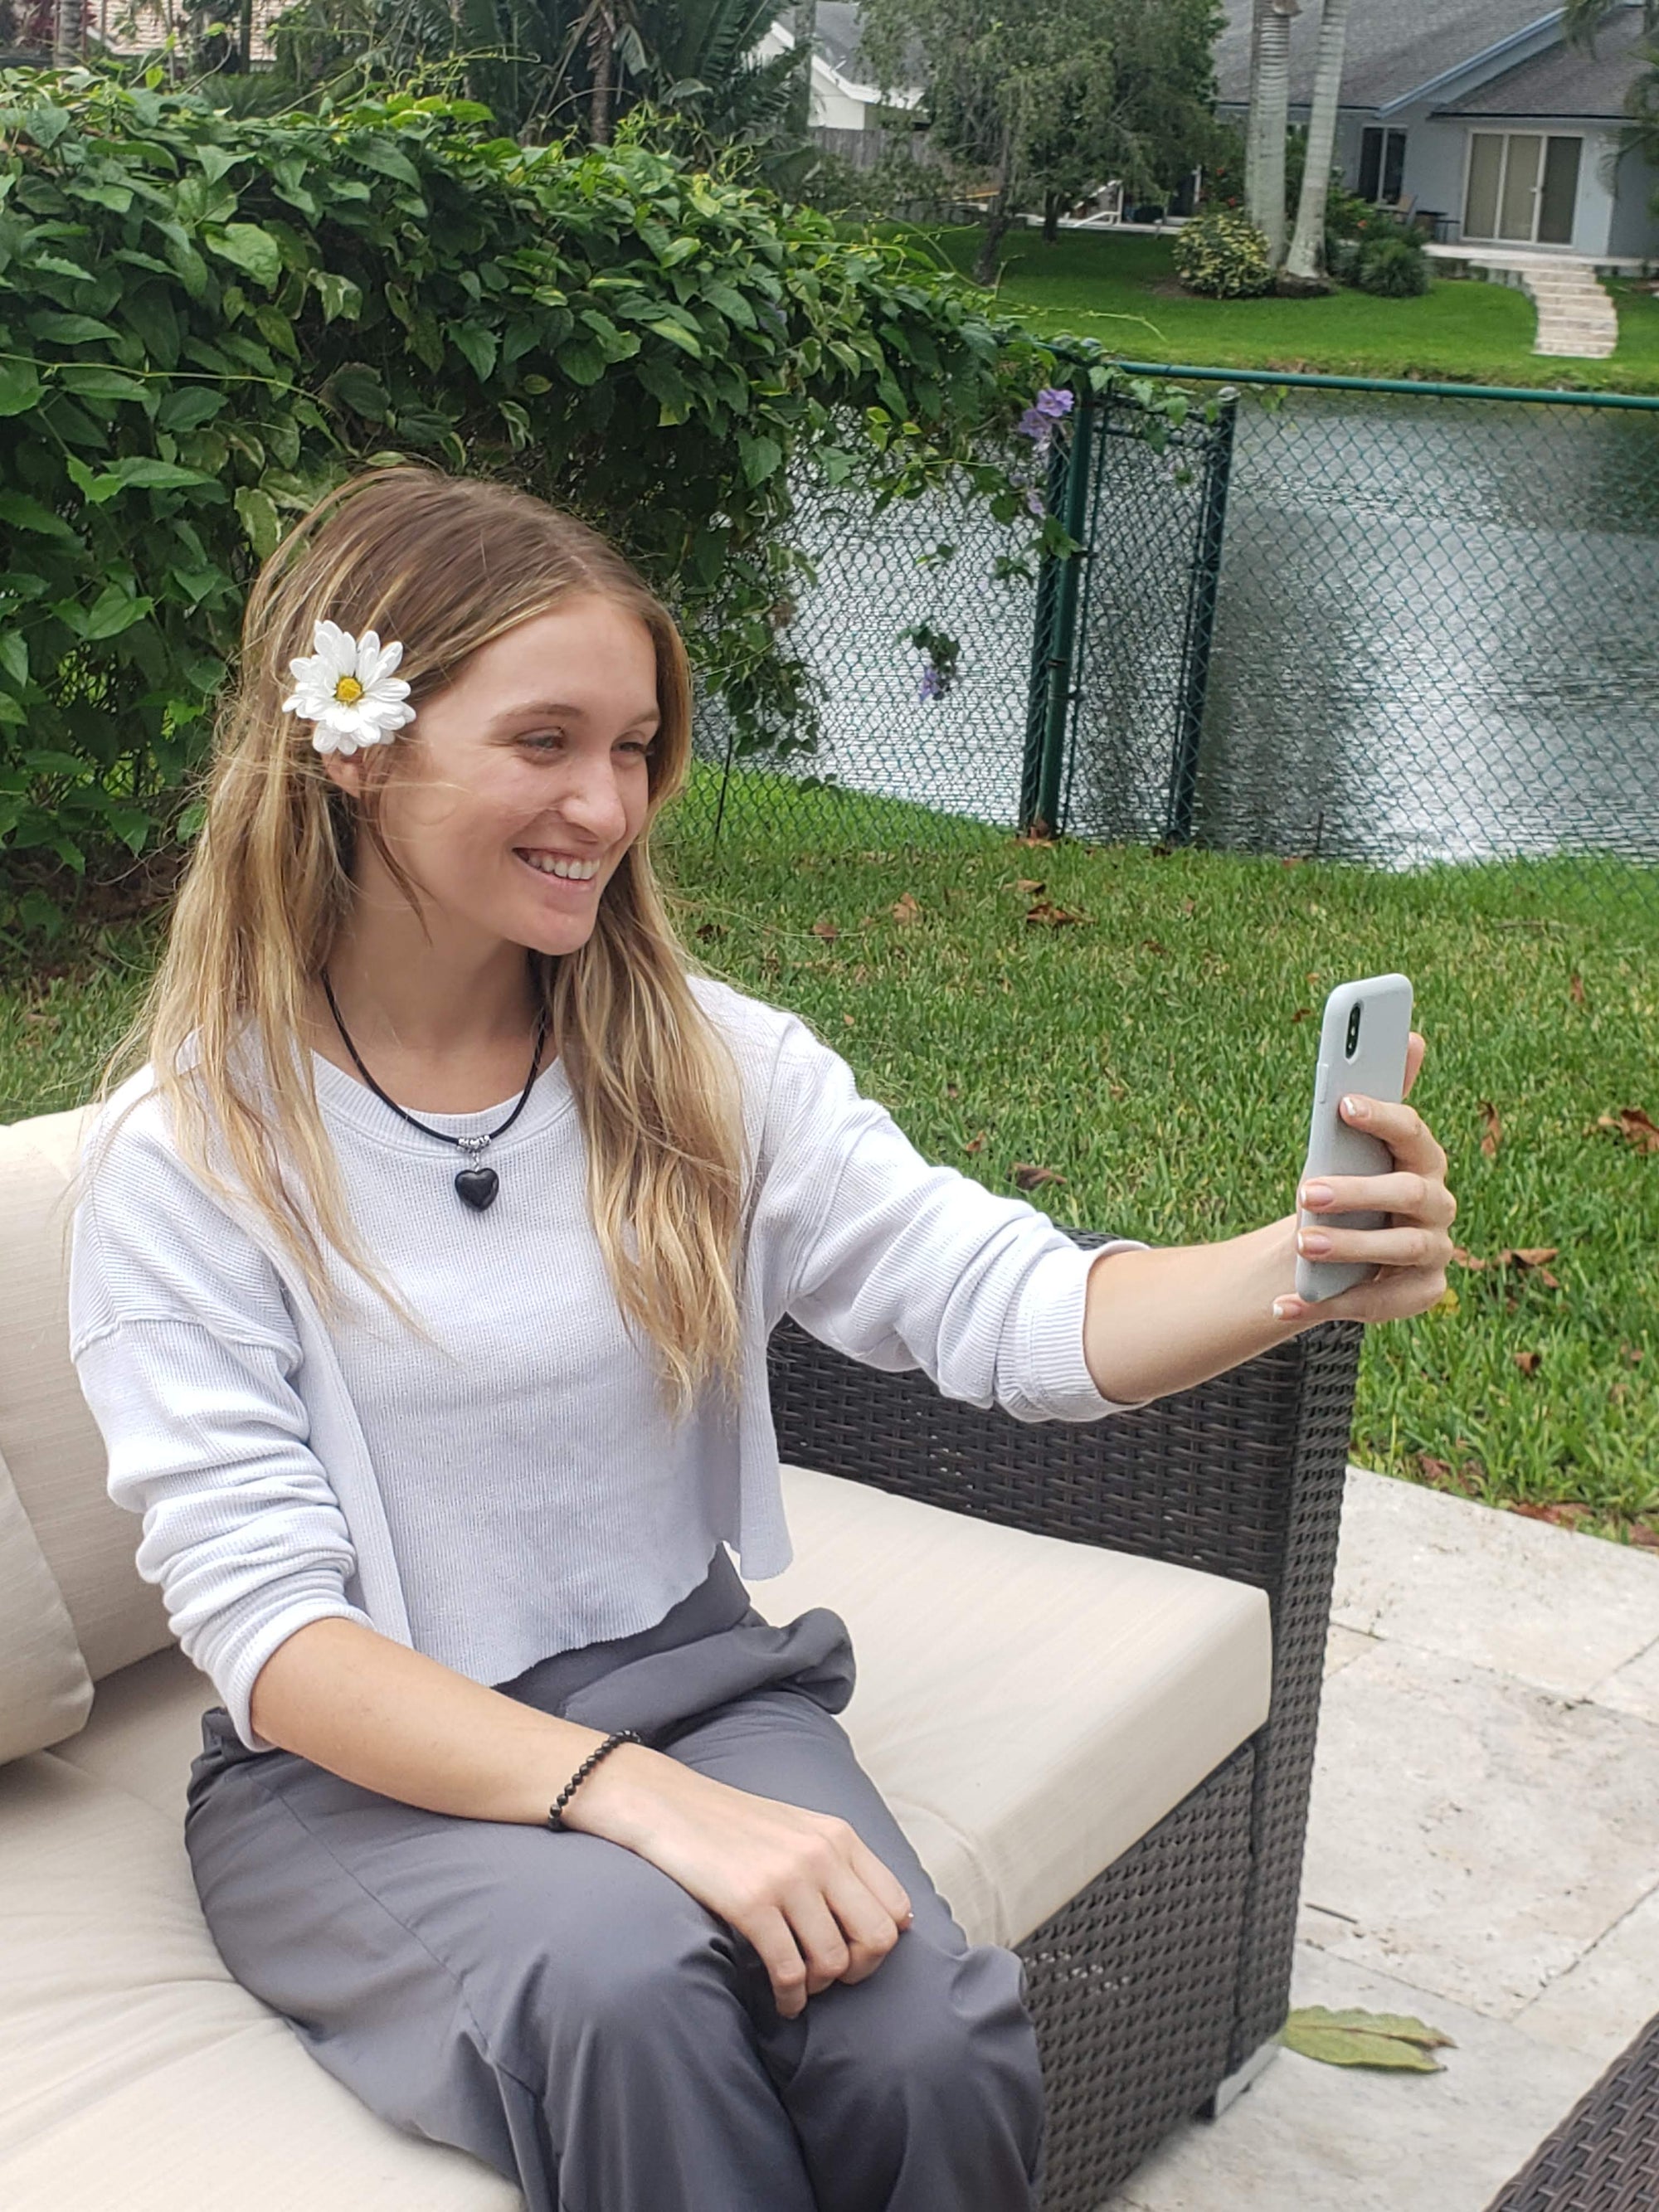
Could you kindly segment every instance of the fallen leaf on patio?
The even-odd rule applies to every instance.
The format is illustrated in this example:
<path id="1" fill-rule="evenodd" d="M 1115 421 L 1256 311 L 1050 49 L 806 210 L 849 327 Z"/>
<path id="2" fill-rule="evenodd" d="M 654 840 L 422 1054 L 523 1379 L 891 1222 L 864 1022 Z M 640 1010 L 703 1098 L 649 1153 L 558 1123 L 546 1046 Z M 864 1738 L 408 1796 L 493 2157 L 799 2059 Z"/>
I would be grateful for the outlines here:
<path id="1" fill-rule="evenodd" d="M 1012 1170 L 1012 1180 L 1020 1189 L 1028 1191 L 1051 1183 L 1063 1183 L 1066 1179 L 1061 1174 L 1047 1167 L 1023 1163 L 1015 1163 Z"/>
<path id="2" fill-rule="evenodd" d="M 1498 1110 L 1491 1101 L 1479 1102 L 1479 1110 L 1486 1124 L 1486 1129 L 1480 1141 L 1480 1151 L 1489 1158 L 1496 1156 L 1503 1133 L 1501 1121 Z"/>
<path id="3" fill-rule="evenodd" d="M 840 933 L 836 925 L 827 918 L 822 918 L 811 925 L 811 933 L 825 941 L 834 941 L 838 939 Z"/>
<path id="4" fill-rule="evenodd" d="M 1586 1002 L 1586 996 L 1582 976 L 1576 972 L 1571 976 L 1570 988 L 1570 995 L 1575 1004 L 1583 1006 Z"/>
<path id="5" fill-rule="evenodd" d="M 1440 2062 L 1430 2054 L 1432 2046 L 1456 2047 L 1453 2038 L 1412 2016 L 1369 2013 L 1357 2008 L 1334 2010 L 1317 2005 L 1293 2008 L 1280 2031 L 1279 2039 L 1289 2048 L 1321 2063 L 1428 2071 L 1444 2070 Z"/>
<path id="6" fill-rule="evenodd" d="M 1535 1373 L 1540 1363 L 1541 1354 L 1536 1351 L 1528 1351 L 1514 1353 L 1514 1363 L 1522 1374 L 1529 1376 Z"/>
<path id="7" fill-rule="evenodd" d="M 1640 1152 L 1651 1153 L 1659 1152 L 1659 1128 L 1644 1110 L 1638 1108 L 1624 1108 L 1615 1115 L 1604 1115 L 1597 1118 L 1597 1127 L 1625 1137 Z"/>
<path id="8" fill-rule="evenodd" d="M 910 892 L 906 891 L 890 909 L 894 921 L 900 925 L 908 925 L 920 917 L 921 911 L 920 905 Z"/>
<path id="9" fill-rule="evenodd" d="M 1046 900 L 1037 900 L 1029 908 L 1024 918 L 1027 923 L 1053 926 L 1081 923 L 1085 918 L 1082 914 L 1060 907 Z"/>

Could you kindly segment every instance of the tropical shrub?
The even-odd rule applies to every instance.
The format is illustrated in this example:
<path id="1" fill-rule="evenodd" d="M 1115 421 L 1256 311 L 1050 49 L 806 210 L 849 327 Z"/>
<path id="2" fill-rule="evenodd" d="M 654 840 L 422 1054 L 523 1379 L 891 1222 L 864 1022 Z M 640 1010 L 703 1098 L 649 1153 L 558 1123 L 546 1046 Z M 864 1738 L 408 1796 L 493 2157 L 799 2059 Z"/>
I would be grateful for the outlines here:
<path id="1" fill-rule="evenodd" d="M 1200 215 L 1184 226 L 1175 239 L 1172 256 L 1178 276 L 1189 290 L 1208 296 L 1231 299 L 1261 295 L 1272 288 L 1273 273 L 1266 237 L 1243 213 L 1227 209 L 1215 209 Z"/>
<path id="2" fill-rule="evenodd" d="M 739 751 L 810 746 L 817 723 L 810 680 L 782 637 L 792 585 L 808 567 L 790 536 L 792 461 L 803 455 L 833 481 L 863 478 L 879 501 L 955 477 L 1012 528 L 1011 558 L 1070 544 L 1053 518 L 1028 522 L 1024 478 L 996 459 L 995 440 L 1040 386 L 1110 377 L 1094 364 L 1060 369 L 1042 343 L 987 319 L 983 297 L 895 240 L 843 238 L 830 221 L 653 149 L 626 120 L 614 148 L 521 148 L 469 103 L 397 94 L 333 110 L 236 118 L 194 96 L 81 71 L 0 74 L 0 930 L 55 928 L 59 902 L 42 881 L 46 855 L 76 875 L 194 832 L 191 777 L 205 756 L 210 708 L 235 649 L 242 597 L 255 565 L 328 483 L 367 462 L 401 456 L 509 477 L 580 512 L 620 541 L 678 611 L 702 678 L 731 710 Z"/>
<path id="3" fill-rule="evenodd" d="M 1377 239 L 1361 246 L 1353 279 L 1364 291 L 1388 297 L 1417 296 L 1427 292 L 1430 281 L 1428 260 L 1420 238 L 1402 234 Z"/>

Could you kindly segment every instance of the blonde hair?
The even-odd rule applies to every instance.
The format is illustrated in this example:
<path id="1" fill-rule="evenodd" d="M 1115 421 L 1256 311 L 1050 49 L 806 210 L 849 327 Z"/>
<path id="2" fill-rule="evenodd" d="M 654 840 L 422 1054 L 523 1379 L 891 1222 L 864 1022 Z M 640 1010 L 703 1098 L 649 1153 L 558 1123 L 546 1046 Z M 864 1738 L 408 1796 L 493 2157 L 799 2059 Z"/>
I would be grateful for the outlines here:
<path id="1" fill-rule="evenodd" d="M 239 685 L 226 702 L 204 777 L 205 818 L 177 892 L 166 949 L 133 1021 L 105 1065 L 95 1097 L 100 1105 L 134 1060 L 149 1060 L 185 1163 L 222 1199 L 251 1196 L 326 1314 L 338 1312 L 321 1248 L 283 1178 L 277 1152 L 296 1161 L 324 1237 L 417 1334 L 430 1334 L 377 1273 L 351 1225 L 302 1035 L 307 994 L 352 904 L 355 838 L 367 836 L 417 913 L 416 890 L 386 843 L 380 802 L 410 737 L 367 749 L 362 800 L 351 799 L 325 772 L 308 725 L 282 711 L 290 658 L 310 653 L 316 619 L 401 641 L 412 707 L 453 679 L 479 647 L 575 594 L 597 595 L 639 618 L 654 643 L 660 725 L 650 763 L 647 820 L 605 889 L 588 941 L 563 957 L 528 951 L 531 971 L 574 1097 L 586 1143 L 589 1211 L 622 1315 L 653 1345 L 665 1407 L 683 1415 L 711 1379 L 735 1392 L 739 1363 L 743 1130 L 736 1070 L 728 1049 L 687 984 L 702 969 L 678 943 L 648 855 L 652 824 L 687 779 L 691 744 L 691 682 L 684 644 L 672 617 L 617 550 L 575 517 L 501 483 L 403 465 L 362 471 L 316 504 L 262 567 L 245 611 Z M 234 1048 L 249 1024 L 263 1053 L 275 1127 L 237 1078 Z M 226 1183 L 208 1158 L 216 1126 L 243 1191 Z M 187 1071 L 179 1055 L 193 1033 L 197 1056 Z"/>

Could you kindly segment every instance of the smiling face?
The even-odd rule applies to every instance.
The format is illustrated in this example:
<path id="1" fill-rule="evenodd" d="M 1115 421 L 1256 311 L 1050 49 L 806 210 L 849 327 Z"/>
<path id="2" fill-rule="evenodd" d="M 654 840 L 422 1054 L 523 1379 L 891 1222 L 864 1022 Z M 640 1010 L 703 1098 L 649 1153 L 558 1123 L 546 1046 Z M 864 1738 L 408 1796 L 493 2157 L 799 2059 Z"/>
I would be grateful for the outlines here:
<path id="1" fill-rule="evenodd" d="M 650 762 L 659 720 L 655 646 L 640 617 L 602 597 L 584 592 L 517 625 L 471 654 L 455 680 L 420 703 L 401 758 L 381 793 L 382 823 L 388 845 L 426 896 L 428 925 L 474 933 L 481 943 L 503 939 L 553 955 L 575 951 L 591 934 L 604 889 L 647 821 L 650 801 Z M 344 788 L 359 788 L 361 757 L 326 757 L 325 771 Z"/>

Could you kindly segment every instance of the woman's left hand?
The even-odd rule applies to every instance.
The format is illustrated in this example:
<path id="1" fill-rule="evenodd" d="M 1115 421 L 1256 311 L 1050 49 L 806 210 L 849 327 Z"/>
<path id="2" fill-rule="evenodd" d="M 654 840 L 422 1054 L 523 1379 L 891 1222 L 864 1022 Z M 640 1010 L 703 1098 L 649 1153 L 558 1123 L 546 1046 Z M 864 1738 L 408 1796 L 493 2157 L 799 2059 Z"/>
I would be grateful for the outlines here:
<path id="1" fill-rule="evenodd" d="M 1445 1186 L 1446 1156 L 1413 1107 L 1368 1099 L 1362 1095 L 1341 1101 L 1342 1117 L 1349 1125 L 1382 1138 L 1393 1157 L 1393 1171 L 1372 1176 L 1329 1176 L 1303 1186 L 1297 1205 L 1314 1215 L 1367 1210 L 1385 1213 L 1389 1225 L 1373 1230 L 1309 1227 L 1296 1232 L 1294 1249 L 1308 1259 L 1370 1263 L 1381 1271 L 1373 1278 L 1336 1297 L 1310 1304 L 1288 1290 L 1275 1301 L 1274 1312 L 1287 1322 L 1346 1319 L 1370 1322 L 1407 1318 L 1428 1310 L 1443 1296 L 1453 1247 L 1449 1233 L 1457 1202 Z M 1410 1034 L 1404 1092 L 1408 1097 L 1427 1049 L 1422 1035 Z M 1326 1249 L 1309 1242 L 1324 1237 Z"/>

